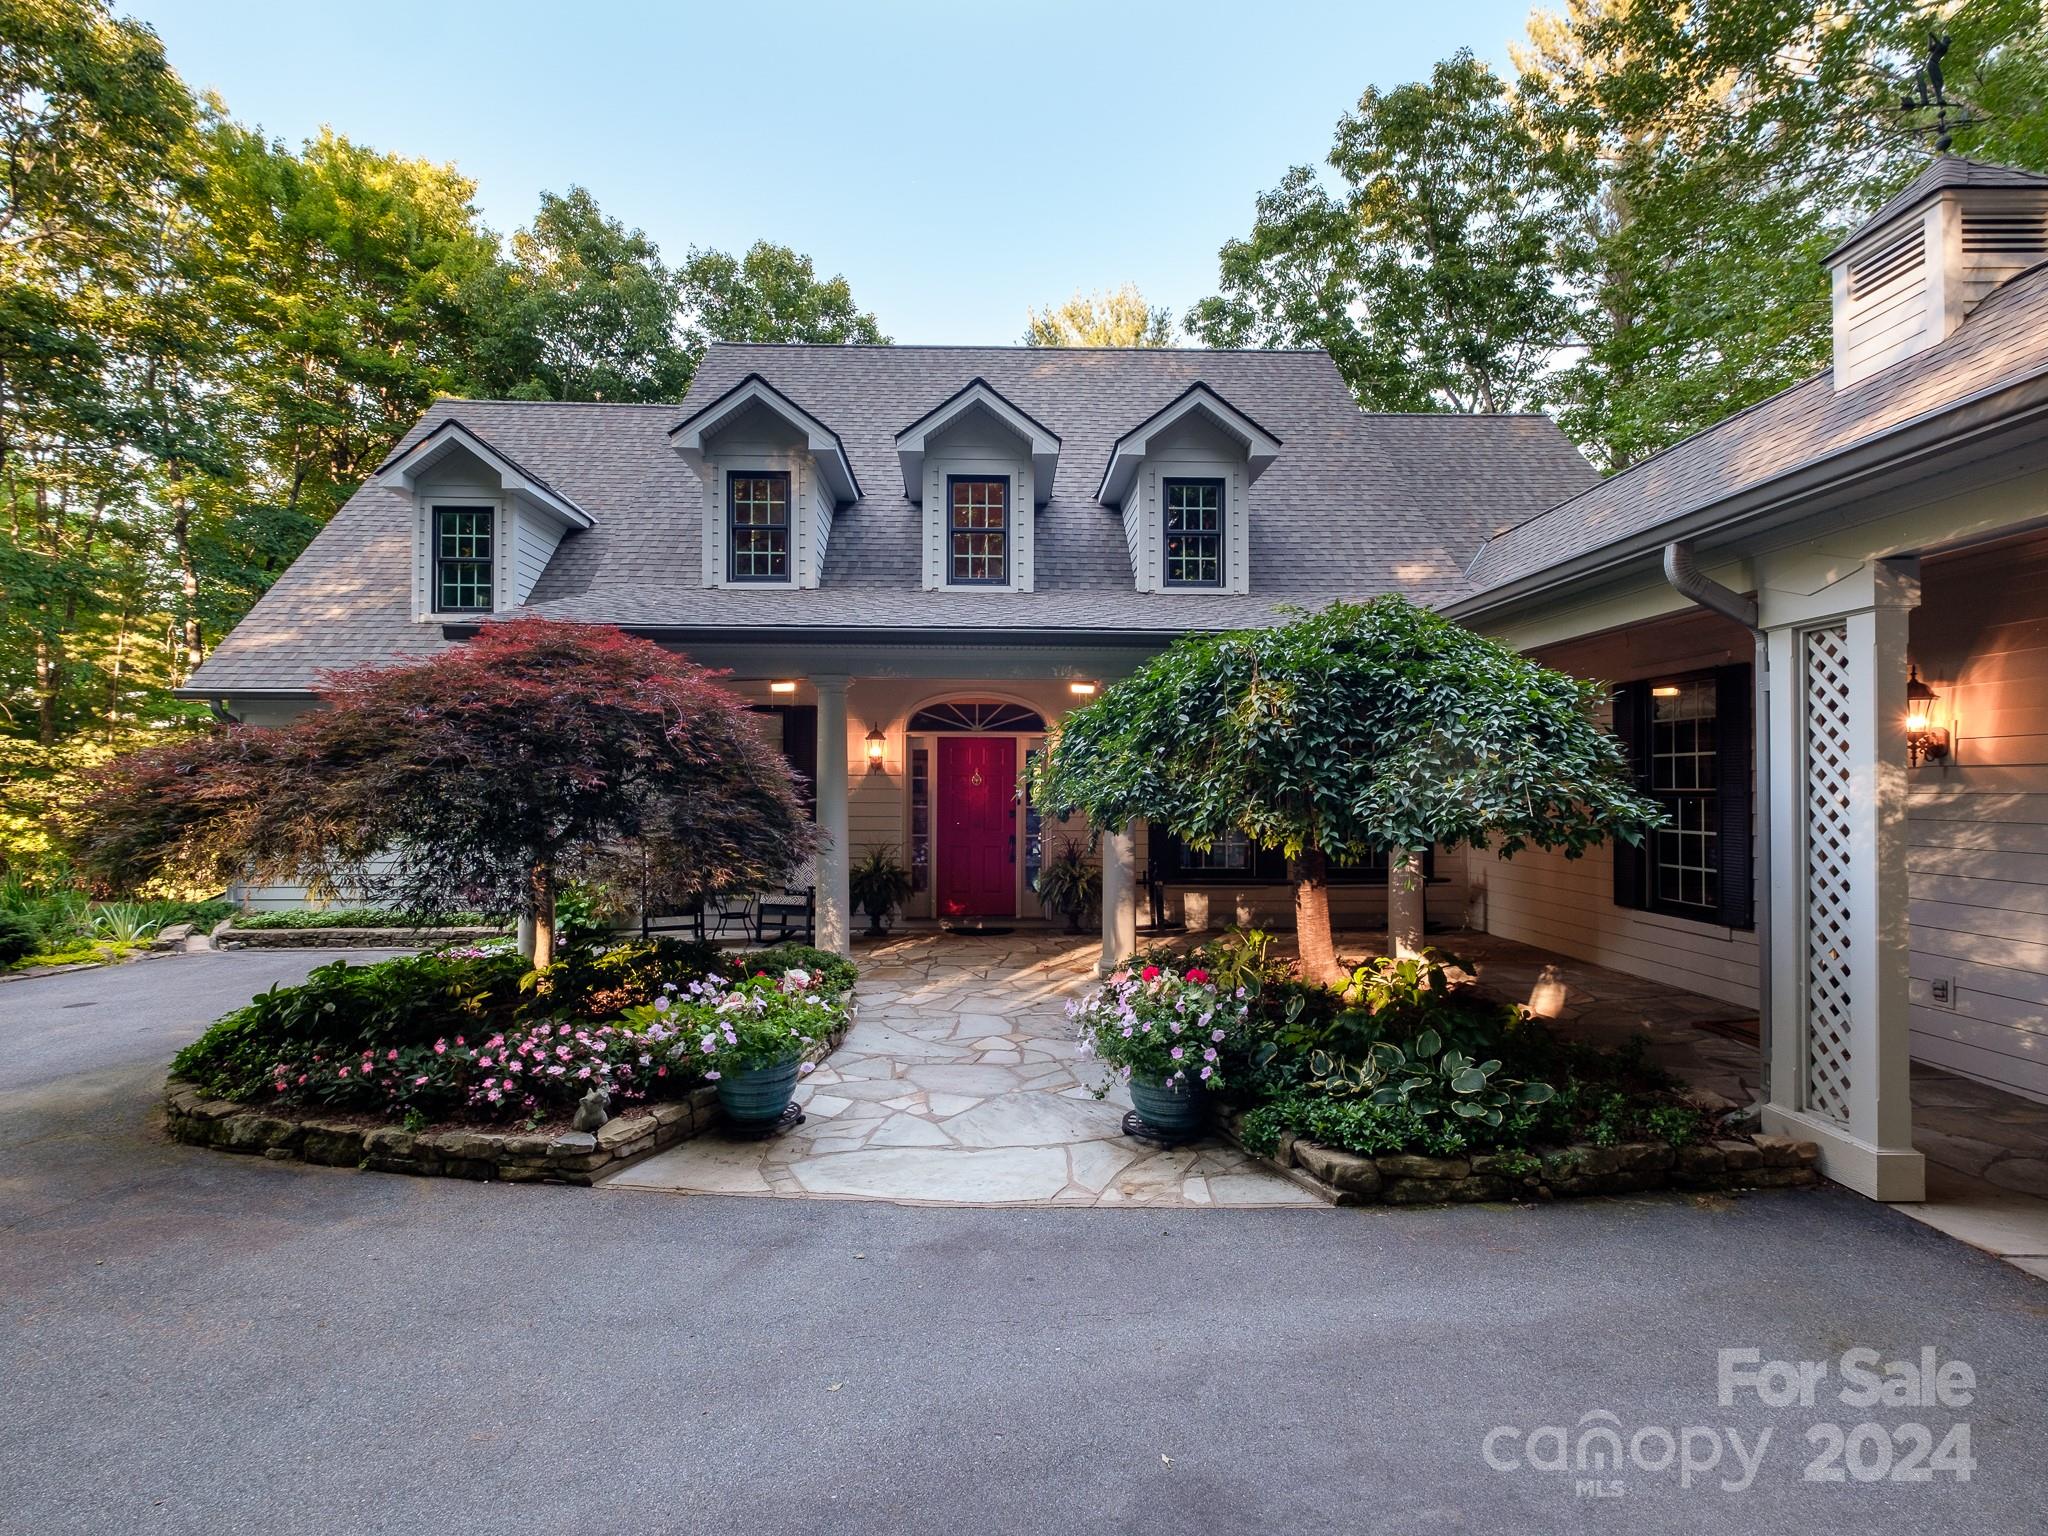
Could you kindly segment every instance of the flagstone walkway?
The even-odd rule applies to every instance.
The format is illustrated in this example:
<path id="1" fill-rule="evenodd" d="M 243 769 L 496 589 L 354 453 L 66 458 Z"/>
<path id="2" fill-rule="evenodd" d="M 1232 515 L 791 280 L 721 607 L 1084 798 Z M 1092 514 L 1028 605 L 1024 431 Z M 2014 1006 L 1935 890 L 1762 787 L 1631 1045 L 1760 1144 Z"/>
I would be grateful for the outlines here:
<path id="1" fill-rule="evenodd" d="M 1130 1103 L 1120 1086 L 1099 1101 L 1092 1092 L 1104 1069 L 1078 1055 L 1065 1004 L 1092 984 L 1100 939 L 1027 932 L 998 938 L 919 932 L 857 948 L 859 1017 L 843 1045 L 798 1089 L 806 1122 L 768 1141 L 733 1141 L 714 1133 L 653 1156 L 603 1182 L 607 1188 L 793 1197 L 863 1198 L 917 1204 L 1324 1206 L 1315 1197 L 1218 1140 L 1164 1152 L 1122 1135 L 1121 1120 Z"/>

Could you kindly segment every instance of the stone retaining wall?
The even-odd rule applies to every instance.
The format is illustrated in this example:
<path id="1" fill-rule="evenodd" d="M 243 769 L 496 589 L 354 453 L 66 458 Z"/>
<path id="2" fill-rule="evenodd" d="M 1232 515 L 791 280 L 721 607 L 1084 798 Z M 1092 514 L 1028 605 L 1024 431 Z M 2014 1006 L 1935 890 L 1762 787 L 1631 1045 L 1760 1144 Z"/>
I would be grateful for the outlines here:
<path id="1" fill-rule="evenodd" d="M 407 949 L 474 943 L 507 936 L 512 930 L 486 927 L 375 928 L 225 928 L 216 931 L 215 942 L 223 948 L 278 948 Z"/>
<path id="2" fill-rule="evenodd" d="M 391 1125 L 361 1125 L 272 1107 L 253 1108 L 226 1100 L 209 1100 L 195 1085 L 173 1078 L 166 1088 L 167 1132 L 178 1142 L 276 1159 L 407 1174 L 521 1182 L 558 1182 L 587 1186 L 617 1166 L 704 1133 L 722 1120 L 715 1087 L 702 1086 L 680 1100 L 633 1106 L 594 1133 L 572 1132 L 548 1136 L 467 1128 L 419 1134 Z M 821 1061 L 843 1040 L 851 1019 L 806 1054 Z"/>
<path id="3" fill-rule="evenodd" d="M 1692 1191 L 1813 1185 L 1819 1182 L 1817 1144 L 1769 1135 L 1716 1138 L 1677 1149 L 1663 1142 L 1627 1143 L 1604 1147 L 1586 1143 L 1540 1152 L 1495 1152 L 1448 1158 L 1407 1155 L 1364 1157 L 1284 1133 L 1272 1155 L 1250 1153 L 1335 1205 L 1459 1203 L 1615 1194 L 1668 1187 Z M 1219 1129 L 1241 1147 L 1241 1110 L 1220 1116 Z"/>

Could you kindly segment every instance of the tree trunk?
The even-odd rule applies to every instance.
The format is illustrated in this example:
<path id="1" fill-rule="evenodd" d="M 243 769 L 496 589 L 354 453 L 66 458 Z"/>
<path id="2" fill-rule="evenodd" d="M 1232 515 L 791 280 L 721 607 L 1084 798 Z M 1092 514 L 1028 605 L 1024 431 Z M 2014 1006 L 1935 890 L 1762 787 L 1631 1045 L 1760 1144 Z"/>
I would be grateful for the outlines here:
<path id="1" fill-rule="evenodd" d="M 1388 906 L 1390 953 L 1396 959 L 1415 957 L 1423 949 L 1425 940 L 1425 904 L 1423 867 L 1421 857 L 1412 850 L 1396 847 L 1389 851 Z"/>
<path id="2" fill-rule="evenodd" d="M 533 929 L 532 965 L 535 970 L 541 970 L 553 963 L 556 948 L 555 875 L 550 861 L 541 858 L 532 867 L 529 877 L 529 900 Z"/>
<path id="3" fill-rule="evenodd" d="M 1299 965 L 1304 981 L 1334 987 L 1348 975 L 1336 960 L 1329 907 L 1327 857 L 1320 849 L 1310 848 L 1292 863 L 1291 872 L 1296 883 L 1295 902 Z"/>

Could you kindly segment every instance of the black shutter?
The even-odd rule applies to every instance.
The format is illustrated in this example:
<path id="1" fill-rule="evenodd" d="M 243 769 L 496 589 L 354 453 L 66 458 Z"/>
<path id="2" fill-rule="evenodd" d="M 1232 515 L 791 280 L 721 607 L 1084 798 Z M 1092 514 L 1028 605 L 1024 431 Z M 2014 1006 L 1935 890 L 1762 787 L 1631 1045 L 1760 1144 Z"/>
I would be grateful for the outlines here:
<path id="1" fill-rule="evenodd" d="M 808 705 L 783 707 L 783 752 L 791 767 L 802 778 L 804 803 L 808 813 L 815 820 L 817 811 L 816 790 L 819 741 L 816 706 Z M 842 742 L 838 750 L 845 750 Z"/>
<path id="2" fill-rule="evenodd" d="M 1747 929 L 1753 926 L 1754 863 L 1753 794 L 1753 742 L 1754 702 L 1751 666 L 1736 665 L 1717 669 L 1716 729 L 1718 782 L 1719 920 L 1729 928 Z"/>
<path id="3" fill-rule="evenodd" d="M 1612 729 L 1627 753 L 1638 790 L 1647 791 L 1649 785 L 1646 712 L 1649 690 L 1646 683 L 1620 685 L 1613 694 Z M 1611 840 L 1613 859 L 1613 898 L 1616 906 L 1628 909 L 1641 909 L 1645 905 L 1646 848 L 1615 838 Z"/>

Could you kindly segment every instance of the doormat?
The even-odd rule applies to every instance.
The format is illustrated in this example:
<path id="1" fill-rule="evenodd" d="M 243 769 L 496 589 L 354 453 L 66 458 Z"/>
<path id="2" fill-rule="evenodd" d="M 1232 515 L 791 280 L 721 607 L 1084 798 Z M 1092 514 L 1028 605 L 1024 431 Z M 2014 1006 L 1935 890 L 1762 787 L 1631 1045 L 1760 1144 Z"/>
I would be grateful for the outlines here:
<path id="1" fill-rule="evenodd" d="M 1010 936 L 1016 930 L 1009 926 L 973 924 L 941 923 L 941 931 L 966 936 L 991 937 Z"/>

